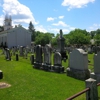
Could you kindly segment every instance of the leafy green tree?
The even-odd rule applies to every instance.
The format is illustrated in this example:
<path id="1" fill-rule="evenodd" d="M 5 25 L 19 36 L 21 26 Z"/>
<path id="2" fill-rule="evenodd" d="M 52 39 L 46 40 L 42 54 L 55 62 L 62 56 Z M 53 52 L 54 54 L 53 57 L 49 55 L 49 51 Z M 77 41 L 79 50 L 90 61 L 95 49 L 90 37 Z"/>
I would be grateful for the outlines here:
<path id="1" fill-rule="evenodd" d="M 86 30 L 76 29 L 72 31 L 71 31 L 68 36 L 68 39 L 66 35 L 67 42 L 69 42 L 71 44 L 78 44 L 82 45 L 85 44 L 89 44 L 90 42 L 90 35 L 89 34 Z"/>
<path id="2" fill-rule="evenodd" d="M 97 29 L 95 32 L 94 41 L 95 39 L 95 44 L 100 45 L 100 29 Z"/>
<path id="3" fill-rule="evenodd" d="M 35 43 L 35 44 L 39 44 L 43 46 L 46 46 L 44 45 L 49 44 L 52 38 L 52 35 L 49 33 L 45 33 L 41 32 L 39 33 L 39 30 L 38 32 L 39 34 L 36 36 Z"/>

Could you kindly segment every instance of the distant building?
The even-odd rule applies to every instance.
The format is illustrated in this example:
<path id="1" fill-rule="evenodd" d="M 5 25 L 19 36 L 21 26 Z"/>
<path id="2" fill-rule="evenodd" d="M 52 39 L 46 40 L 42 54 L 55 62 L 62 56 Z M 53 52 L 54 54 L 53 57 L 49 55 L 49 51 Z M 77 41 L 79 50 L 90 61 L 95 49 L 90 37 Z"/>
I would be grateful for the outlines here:
<path id="1" fill-rule="evenodd" d="M 11 16 L 7 16 L 6 14 L 4 21 L 4 31 L 0 32 L 0 46 L 8 46 L 6 47 L 10 48 L 14 46 L 30 46 L 31 44 L 31 33 L 20 25 L 15 27 L 14 29 L 12 26 L 12 21 Z"/>

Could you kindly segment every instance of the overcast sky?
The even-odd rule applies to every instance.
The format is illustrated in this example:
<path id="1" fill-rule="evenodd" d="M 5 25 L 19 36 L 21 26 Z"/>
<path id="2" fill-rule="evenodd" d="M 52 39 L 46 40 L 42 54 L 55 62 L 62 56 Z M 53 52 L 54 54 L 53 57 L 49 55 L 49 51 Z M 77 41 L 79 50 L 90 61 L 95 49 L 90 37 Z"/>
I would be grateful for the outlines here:
<path id="1" fill-rule="evenodd" d="M 55 34 L 59 32 L 60 29 L 62 29 L 65 34 L 76 28 L 85 29 L 88 31 L 95 30 L 99 28 L 100 28 L 100 0 L 0 0 L 0 25 L 3 25 L 4 16 L 7 14 L 12 16 L 12 20 L 13 26 L 20 24 L 26 28 L 28 28 L 29 24 L 29 23 L 31 20 L 36 30 L 44 32 L 50 32 L 55 33 Z"/>

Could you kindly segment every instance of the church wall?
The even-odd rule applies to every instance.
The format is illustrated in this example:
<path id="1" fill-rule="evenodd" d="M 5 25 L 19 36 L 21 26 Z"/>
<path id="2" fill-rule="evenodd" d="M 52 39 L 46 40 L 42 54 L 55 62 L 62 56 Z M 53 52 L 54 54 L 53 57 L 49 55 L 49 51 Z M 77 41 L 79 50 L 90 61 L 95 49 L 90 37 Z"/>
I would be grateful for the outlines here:
<path id="1" fill-rule="evenodd" d="M 7 42 L 7 37 L 6 33 L 4 34 L 0 34 L 0 46 L 2 42 L 4 46 L 5 42 Z"/>
<path id="2" fill-rule="evenodd" d="M 14 31 L 12 31 L 8 33 L 7 36 L 7 44 L 9 48 L 13 46 L 16 46 L 16 35 Z"/>

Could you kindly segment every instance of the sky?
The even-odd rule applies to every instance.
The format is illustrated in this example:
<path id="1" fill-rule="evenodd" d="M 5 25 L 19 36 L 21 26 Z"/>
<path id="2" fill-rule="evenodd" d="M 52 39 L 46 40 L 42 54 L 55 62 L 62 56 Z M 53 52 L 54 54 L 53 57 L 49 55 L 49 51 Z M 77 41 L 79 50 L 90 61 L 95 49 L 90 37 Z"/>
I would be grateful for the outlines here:
<path id="1" fill-rule="evenodd" d="M 6 14 L 9 15 L 11 15 L 12 19 L 12 23 L 13 27 L 16 25 L 20 24 L 27 29 L 29 25 L 29 24 L 31 20 L 33 24 L 36 31 L 40 31 L 45 33 L 48 32 L 56 34 L 60 32 L 59 31 L 61 28 L 63 32 L 63 34 L 67 34 L 71 31 L 77 28 L 81 29 L 85 29 L 88 31 L 92 31 L 97 29 L 100 28 L 100 0 L 0 0 L 0 25 L 3 25 L 3 22 Z"/>

